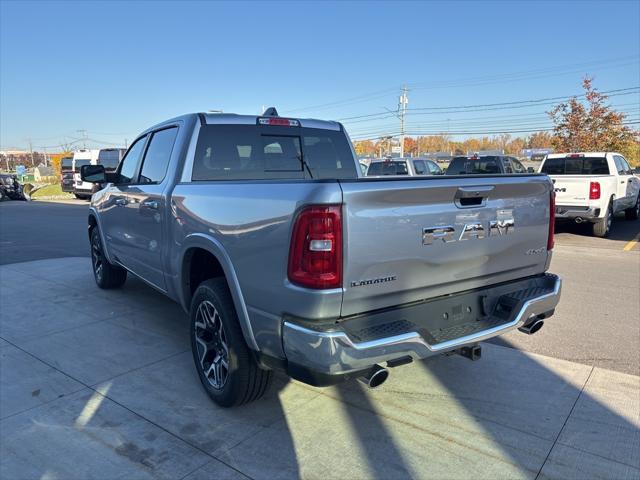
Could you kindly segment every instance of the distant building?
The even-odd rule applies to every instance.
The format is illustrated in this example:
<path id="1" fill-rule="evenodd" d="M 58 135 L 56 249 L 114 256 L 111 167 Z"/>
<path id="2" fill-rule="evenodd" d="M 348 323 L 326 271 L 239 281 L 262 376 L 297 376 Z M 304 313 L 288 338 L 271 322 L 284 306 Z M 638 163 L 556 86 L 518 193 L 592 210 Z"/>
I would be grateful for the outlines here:
<path id="1" fill-rule="evenodd" d="M 55 176 L 55 172 L 53 168 L 48 166 L 40 165 L 34 168 L 34 180 L 38 182 L 38 181 L 42 181 L 47 179 L 47 177 L 51 177 Z"/>

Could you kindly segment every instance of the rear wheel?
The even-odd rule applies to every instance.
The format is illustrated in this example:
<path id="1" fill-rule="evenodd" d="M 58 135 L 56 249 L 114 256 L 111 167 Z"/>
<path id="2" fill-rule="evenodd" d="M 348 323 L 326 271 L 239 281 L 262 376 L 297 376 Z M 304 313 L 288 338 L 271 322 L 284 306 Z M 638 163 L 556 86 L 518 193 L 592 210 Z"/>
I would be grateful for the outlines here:
<path id="1" fill-rule="evenodd" d="M 625 216 L 626 220 L 637 220 L 640 216 L 640 193 L 636 199 L 635 206 L 625 210 Z"/>
<path id="2" fill-rule="evenodd" d="M 125 283 L 127 275 L 127 270 L 109 263 L 105 256 L 98 228 L 94 227 L 91 232 L 91 251 L 92 265 L 94 274 L 94 278 L 99 288 L 106 289 L 112 289 L 121 287 Z"/>
<path id="3" fill-rule="evenodd" d="M 610 232 L 613 219 L 613 211 L 612 202 L 610 202 L 607 208 L 606 214 L 604 218 L 599 220 L 592 225 L 593 231 L 594 236 L 603 238 L 608 236 Z"/>
<path id="4" fill-rule="evenodd" d="M 259 367 L 246 345 L 234 306 L 225 279 L 211 279 L 202 283 L 195 292 L 190 308 L 191 328 L 191 342 L 194 361 L 201 383 L 212 400 L 222 407 L 229 407 L 243 404 L 259 399 L 266 391 L 272 379 L 272 372 Z"/>

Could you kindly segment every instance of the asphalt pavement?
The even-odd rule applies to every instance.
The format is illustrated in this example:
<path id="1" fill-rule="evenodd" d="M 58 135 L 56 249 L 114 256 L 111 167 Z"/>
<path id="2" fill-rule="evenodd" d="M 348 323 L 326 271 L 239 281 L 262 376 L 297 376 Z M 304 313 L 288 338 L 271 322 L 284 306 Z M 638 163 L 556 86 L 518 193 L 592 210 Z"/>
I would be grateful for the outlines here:
<path id="1" fill-rule="evenodd" d="M 563 297 L 555 315 L 539 333 L 530 337 L 515 331 L 483 346 L 482 361 L 472 362 L 459 356 L 441 356 L 393 369 L 389 380 L 378 390 L 367 390 L 356 381 L 318 390 L 279 375 L 264 399 L 237 409 L 221 409 L 211 402 L 199 384 L 190 350 L 187 316 L 178 305 L 133 277 L 120 290 L 102 291 L 96 288 L 86 254 L 86 205 L 6 202 L 0 205 L 0 257 L 7 260 L 0 270 L 0 478 L 41 479 L 135 478 L 146 479 L 179 478 L 186 480 L 261 478 L 359 478 L 390 479 L 413 478 L 634 479 L 640 478 L 640 377 L 620 372 L 638 373 L 640 245 L 633 242 L 640 230 L 640 222 L 618 221 L 612 239 L 596 239 L 570 229 L 559 229 L 551 270 L 564 278 Z"/>
<path id="2" fill-rule="evenodd" d="M 640 374 L 640 244 L 631 245 L 640 233 L 640 221 L 627 221 L 622 217 L 617 217 L 610 238 L 602 239 L 591 236 L 587 225 L 560 224 L 556 229 L 556 244 L 550 270 L 564 278 L 562 298 L 556 313 L 536 335 L 528 336 L 514 332 L 491 341 L 496 344 L 636 375 Z M 49 258 L 88 256 L 89 248 L 86 227 L 87 201 L 65 202 L 0 202 L 0 265 Z"/>
<path id="3" fill-rule="evenodd" d="M 80 200 L 66 203 L 61 203 L 38 201 L 8 201 L 0 202 L 0 265 L 41 259 L 89 255 L 89 247 L 87 231 L 87 224 L 88 202 Z"/>

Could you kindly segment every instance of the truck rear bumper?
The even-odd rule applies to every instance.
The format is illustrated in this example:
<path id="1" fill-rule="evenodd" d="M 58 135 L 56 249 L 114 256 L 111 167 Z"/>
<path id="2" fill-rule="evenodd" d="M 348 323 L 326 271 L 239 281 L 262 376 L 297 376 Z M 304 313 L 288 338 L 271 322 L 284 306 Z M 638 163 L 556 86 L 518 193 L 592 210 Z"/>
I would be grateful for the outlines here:
<path id="1" fill-rule="evenodd" d="M 583 206 L 567 206 L 557 205 L 555 215 L 556 219 L 565 219 L 570 220 L 581 219 L 587 221 L 596 221 L 600 216 L 601 212 L 601 208 L 597 207 Z"/>
<path id="2" fill-rule="evenodd" d="M 556 275 L 545 274 L 534 277 L 443 297 L 419 303 L 341 320 L 330 329 L 322 329 L 306 322 L 285 321 L 283 327 L 283 340 L 289 373 L 292 377 L 314 385 L 328 385 L 369 370 L 375 364 L 410 358 L 416 360 L 447 352 L 494 337 L 529 323 L 531 319 L 539 316 L 550 317 L 560 299 L 561 279 Z"/>

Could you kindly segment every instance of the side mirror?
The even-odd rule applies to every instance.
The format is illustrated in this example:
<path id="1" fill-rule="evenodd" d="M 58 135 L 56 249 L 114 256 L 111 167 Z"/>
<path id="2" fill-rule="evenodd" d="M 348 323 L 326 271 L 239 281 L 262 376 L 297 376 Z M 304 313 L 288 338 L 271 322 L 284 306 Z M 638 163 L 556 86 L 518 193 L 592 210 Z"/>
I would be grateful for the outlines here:
<path id="1" fill-rule="evenodd" d="M 106 176 L 105 169 L 103 165 L 82 165 L 80 173 L 81 179 L 86 182 L 95 183 L 106 183 Z"/>
<path id="2" fill-rule="evenodd" d="M 532 167 L 528 167 L 527 169 L 527 173 L 535 173 L 535 169 Z"/>

